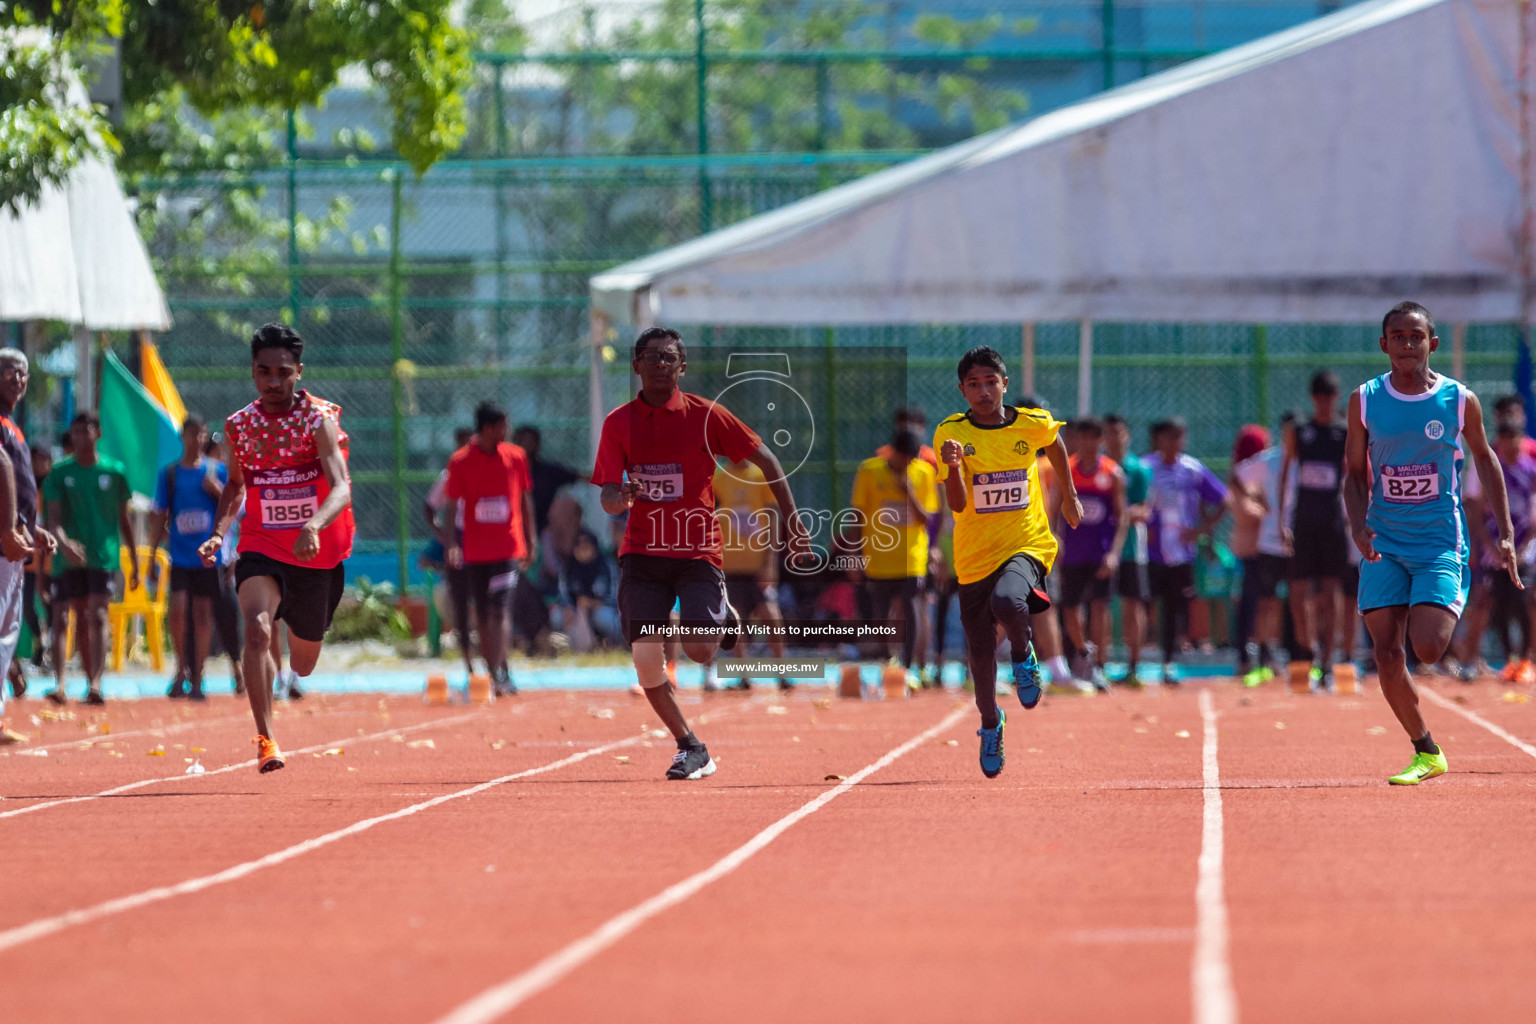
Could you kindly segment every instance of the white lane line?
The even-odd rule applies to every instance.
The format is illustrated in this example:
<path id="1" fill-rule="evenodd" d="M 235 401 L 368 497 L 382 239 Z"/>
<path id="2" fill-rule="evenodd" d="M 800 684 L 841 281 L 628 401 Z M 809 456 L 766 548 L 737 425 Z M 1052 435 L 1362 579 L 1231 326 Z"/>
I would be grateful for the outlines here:
<path id="1" fill-rule="evenodd" d="M 118 733 L 90 733 L 76 740 L 37 746 L 28 745 L 12 752 L 24 754 L 47 750 L 68 749 L 148 735 L 156 738 L 179 733 L 201 726 L 217 726 L 250 718 L 249 713 L 202 720 L 181 720 L 173 724 Z"/>
<path id="2" fill-rule="evenodd" d="M 29 805 L 0 813 L 1 820 L 53 807 L 101 799 L 148 786 L 175 781 L 193 781 L 256 766 L 256 759 L 252 759 L 209 770 L 200 775 L 177 774 L 144 779 L 92 794 L 51 800 Z M 307 747 L 284 751 L 285 758 L 345 745 L 369 742 L 396 734 L 455 724 L 481 717 L 480 712 L 472 712 L 433 721 L 395 728 L 361 736 L 354 735 Z"/>
<path id="3" fill-rule="evenodd" d="M 1475 723 L 1529 755 L 1536 759 L 1536 746 L 1527 743 L 1474 712 L 1464 709 L 1452 701 L 1447 699 L 1428 687 L 1421 687 L 1419 691 L 1421 695 L 1428 697 L 1435 704 L 1453 712 Z"/>
<path id="4" fill-rule="evenodd" d="M 191 894 L 243 878 L 265 868 L 275 866 L 388 822 L 414 815 L 447 802 L 471 796 L 508 782 L 559 769 L 612 750 L 634 744 L 649 737 L 647 732 L 574 754 L 551 763 L 511 774 L 367 819 L 216 873 L 110 900 L 88 907 L 41 919 L 0 932 L 0 952 L 52 935 L 70 928 L 183 895 Z"/>
<path id="5" fill-rule="evenodd" d="M 1218 756 L 1217 718 L 1209 691 L 1203 689 L 1198 696 L 1203 725 L 1203 823 L 1196 892 L 1197 917 L 1192 974 L 1193 1017 L 1196 1024 L 1236 1024 L 1238 1017 L 1237 1002 L 1230 969 L 1228 912 L 1224 892 L 1224 827 Z"/>
<path id="6" fill-rule="evenodd" d="M 727 876 L 801 820 L 808 817 L 867 778 L 948 729 L 971 712 L 964 708 L 951 712 L 941 722 L 899 746 L 845 780 L 759 832 L 755 836 L 707 868 L 683 880 L 618 915 L 524 971 L 474 997 L 442 1017 L 436 1024 L 484 1024 L 499 1018 L 539 992 L 546 989 L 644 924 L 647 920 L 683 902 L 716 881 Z"/>

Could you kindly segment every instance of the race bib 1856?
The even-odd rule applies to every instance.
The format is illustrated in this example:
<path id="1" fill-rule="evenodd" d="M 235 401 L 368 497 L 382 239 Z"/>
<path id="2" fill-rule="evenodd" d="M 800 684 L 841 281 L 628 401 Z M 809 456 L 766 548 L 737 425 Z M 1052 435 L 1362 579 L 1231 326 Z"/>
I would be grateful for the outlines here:
<path id="1" fill-rule="evenodd" d="M 1436 463 L 1383 466 L 1381 473 L 1383 498 L 1387 501 L 1402 504 L 1424 504 L 1434 501 L 1439 493 L 1440 474 Z"/>
<path id="2" fill-rule="evenodd" d="M 1029 498 L 1028 469 L 1018 469 L 1000 472 L 974 474 L 972 478 L 972 491 L 976 513 L 990 513 L 1022 510 L 1028 506 Z"/>
<path id="3" fill-rule="evenodd" d="M 682 496 L 683 486 L 683 471 L 680 463 L 666 463 L 662 464 L 640 464 L 630 467 L 628 471 L 630 478 L 641 485 L 641 497 L 652 502 L 670 502 L 679 500 Z"/>
<path id="4" fill-rule="evenodd" d="M 323 472 L 317 461 L 298 467 L 252 474 L 252 491 L 257 503 L 257 521 L 264 530 L 299 530 L 317 513 L 319 505 L 318 484 Z"/>

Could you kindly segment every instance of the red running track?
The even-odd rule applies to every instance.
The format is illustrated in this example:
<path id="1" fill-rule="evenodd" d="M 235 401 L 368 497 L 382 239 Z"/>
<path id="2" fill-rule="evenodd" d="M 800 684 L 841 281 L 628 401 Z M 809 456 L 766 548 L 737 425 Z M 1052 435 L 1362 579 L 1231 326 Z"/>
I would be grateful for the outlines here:
<path id="1" fill-rule="evenodd" d="M 0 909 L 0 992 L 6 1021 L 62 1021 L 669 1021 L 692 1015 L 719 1020 L 1360 1021 L 1530 1019 L 1536 992 L 1525 966 L 1536 932 L 1536 755 L 1536 708 L 1487 683 L 1451 689 L 1425 710 L 1453 772 L 1412 790 L 1385 785 L 1412 754 L 1378 692 L 1337 699 L 1222 686 L 1050 700 L 1032 712 L 1012 708 L 1006 772 L 990 782 L 975 767 L 975 715 L 955 693 L 882 703 L 834 702 L 824 692 L 686 698 L 721 771 L 695 784 L 662 781 L 670 753 L 642 701 L 621 693 L 536 693 L 484 709 L 430 708 L 401 698 L 330 698 L 284 708 L 278 730 L 290 767 L 267 777 L 250 768 L 250 725 L 230 697 L 199 707 L 144 701 L 41 724 L 31 746 L 47 754 L 0 756 L 0 830 L 8 869 Z M 1231 1003 L 1208 980 L 1230 971 Z M 1204 844 L 1207 900 L 1196 907 Z M 194 756 L 209 774 L 181 774 Z"/>

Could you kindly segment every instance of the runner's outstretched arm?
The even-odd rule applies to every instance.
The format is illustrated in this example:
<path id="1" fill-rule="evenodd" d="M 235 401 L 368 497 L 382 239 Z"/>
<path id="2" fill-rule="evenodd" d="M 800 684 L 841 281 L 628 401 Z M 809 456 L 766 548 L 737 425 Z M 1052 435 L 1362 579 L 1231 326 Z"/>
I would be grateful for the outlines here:
<path id="1" fill-rule="evenodd" d="M 246 488 L 241 464 L 231 448 L 231 457 L 227 465 L 228 481 L 224 487 L 215 513 L 213 534 L 199 547 L 199 555 L 206 568 L 215 566 L 225 536 L 235 521 L 239 509 L 245 500 Z M 225 434 L 226 438 L 232 437 L 226 421 Z"/>
<path id="2" fill-rule="evenodd" d="M 1472 456 L 1483 487 L 1484 498 L 1497 523 L 1499 535 L 1491 550 L 1499 565 L 1506 570 L 1517 588 L 1524 589 L 1519 577 L 1518 557 L 1514 544 L 1514 535 L 1503 472 L 1487 440 L 1480 404 L 1475 394 L 1467 390 L 1463 438 Z"/>
<path id="3" fill-rule="evenodd" d="M 334 419 L 322 418 L 315 437 L 321 467 L 330 488 L 329 493 L 316 512 L 300 531 L 293 548 L 294 556 L 302 562 L 310 561 L 318 555 L 320 548 L 319 533 L 333 523 L 350 504 L 350 483 L 345 460 L 340 450 L 338 425 Z"/>
<path id="4" fill-rule="evenodd" d="M 141 581 L 134 533 L 129 503 L 126 499 L 119 504 L 119 525 L 120 535 L 123 546 L 130 554 L 129 590 L 137 590 Z"/>
<path id="5" fill-rule="evenodd" d="M 1346 447 L 1346 476 L 1343 491 L 1351 532 L 1357 547 L 1366 561 L 1375 562 L 1381 557 L 1375 552 L 1372 542 L 1375 535 L 1366 522 L 1371 485 L 1368 463 L 1368 435 L 1361 416 L 1359 391 L 1353 391 L 1349 398 Z"/>
<path id="6" fill-rule="evenodd" d="M 527 555 L 522 566 L 524 570 L 535 563 L 538 557 L 538 540 L 536 528 L 535 510 L 531 491 L 524 490 L 523 499 L 522 523 L 524 531 Z"/>
<path id="7" fill-rule="evenodd" d="M 805 524 L 798 519 L 794 497 L 788 486 L 786 476 L 778 459 L 766 446 L 760 444 L 755 452 L 747 456 L 747 460 L 758 467 L 762 472 L 777 503 L 786 529 L 790 556 L 792 558 L 809 552 L 809 541 Z"/>
<path id="8" fill-rule="evenodd" d="M 8 561 L 23 561 L 32 554 L 32 547 L 25 530 L 18 522 L 17 517 L 15 480 L 11 461 L 4 453 L 0 452 L 0 503 L 0 543 L 0 548 Z"/>
<path id="9" fill-rule="evenodd" d="M 942 443 L 939 455 L 941 461 L 951 469 L 945 477 L 945 496 L 952 513 L 962 512 L 968 507 L 964 483 L 959 469 L 963 463 L 962 445 L 954 439 L 947 439 Z"/>
<path id="10" fill-rule="evenodd" d="M 1107 579 L 1113 578 L 1119 567 L 1119 562 L 1129 531 L 1126 479 L 1124 472 L 1117 469 L 1115 474 L 1114 497 L 1114 513 L 1116 517 L 1116 530 L 1109 550 L 1103 560 L 1098 576 Z"/>
<path id="11" fill-rule="evenodd" d="M 1069 464 L 1069 457 L 1064 440 L 1059 433 L 1054 442 L 1045 449 L 1048 459 L 1054 470 L 1057 486 L 1061 488 L 1060 511 L 1061 516 L 1068 526 L 1075 529 L 1081 523 L 1082 507 L 1075 488 Z"/>

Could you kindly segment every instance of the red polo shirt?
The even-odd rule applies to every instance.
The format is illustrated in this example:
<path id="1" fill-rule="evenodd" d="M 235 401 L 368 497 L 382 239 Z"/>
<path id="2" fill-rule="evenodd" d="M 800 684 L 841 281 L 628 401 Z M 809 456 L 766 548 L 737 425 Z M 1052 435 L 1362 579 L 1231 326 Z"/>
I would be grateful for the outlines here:
<path id="1" fill-rule="evenodd" d="M 446 493 L 450 499 L 462 501 L 463 519 L 462 553 L 465 563 L 485 563 L 526 558 L 527 552 L 522 514 L 524 495 L 532 490 L 531 476 L 526 453 L 521 447 L 505 442 L 498 445 L 496 451 L 488 454 L 474 441 L 454 452 L 448 463 Z"/>
<path id="2" fill-rule="evenodd" d="M 622 483 L 626 474 L 644 485 L 630 512 L 620 554 L 636 553 L 677 558 L 704 558 L 717 567 L 722 567 L 721 535 L 714 516 L 715 498 L 712 484 L 718 455 L 736 463 L 755 453 L 762 443 L 759 436 L 718 403 L 677 389 L 663 406 L 652 407 L 639 397 L 614 411 L 605 418 L 591 482 L 599 486 Z"/>

